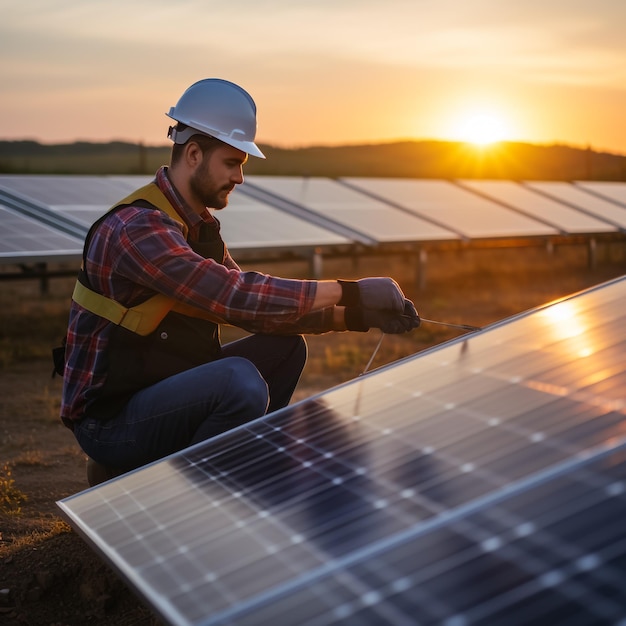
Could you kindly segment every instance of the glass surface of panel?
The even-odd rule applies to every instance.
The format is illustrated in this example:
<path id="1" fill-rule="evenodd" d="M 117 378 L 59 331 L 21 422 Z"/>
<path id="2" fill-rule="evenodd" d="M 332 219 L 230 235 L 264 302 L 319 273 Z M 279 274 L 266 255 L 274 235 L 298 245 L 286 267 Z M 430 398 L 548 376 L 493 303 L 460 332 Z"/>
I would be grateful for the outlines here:
<path id="1" fill-rule="evenodd" d="M 250 198 L 235 189 L 230 197 L 228 206 L 224 209 L 213 212 L 221 224 L 221 232 L 229 248 L 236 249 L 271 247 L 288 247 L 345 244 L 349 242 L 346 238 L 331 232 L 297 217 Z"/>
<path id="2" fill-rule="evenodd" d="M 576 181 L 576 186 L 604 198 L 611 200 L 626 209 L 626 183 L 622 182 L 598 181 Z"/>
<path id="3" fill-rule="evenodd" d="M 610 623 L 626 611 L 626 596 L 618 591 L 626 573 L 626 544 L 623 538 L 626 489 L 626 378 L 623 356 L 626 350 L 626 278 L 518 316 L 378 370 L 59 503 L 71 523 L 130 582 L 160 616 L 172 624 L 270 623 L 290 624 L 373 623 L 511 623 L 512 616 L 523 615 L 528 623 L 556 614 L 563 623 L 575 615 Z"/>
<path id="4" fill-rule="evenodd" d="M 330 179 L 271 176 L 251 176 L 246 179 L 258 187 L 312 210 L 319 214 L 342 223 L 346 226 L 356 229 L 381 242 L 390 242 L 458 239 L 459 235 L 455 231 L 427 221 L 392 206 L 382 201 L 366 195 Z"/>
<path id="5" fill-rule="evenodd" d="M 387 198 L 420 215 L 426 215 L 443 223 L 471 238 L 480 238 L 545 235 L 554 233 L 554 229 L 490 200 L 470 192 L 448 181 L 433 180 L 382 179 L 378 178 L 358 179 L 346 179 L 352 184 L 378 196 Z"/>
<path id="6" fill-rule="evenodd" d="M 626 228 L 626 207 L 621 207 L 600 197 L 588 193 L 583 189 L 576 185 L 564 182 L 554 182 L 532 181 L 525 184 L 532 189 L 545 193 L 557 199 L 583 209 L 591 214 L 610 221 L 619 227 Z"/>
<path id="7" fill-rule="evenodd" d="M 612 232 L 615 227 L 559 202 L 536 193 L 520 184 L 511 181 L 471 180 L 465 180 L 461 183 L 466 187 L 516 208 L 527 214 L 542 219 L 567 233 L 579 233 Z"/>
<path id="8" fill-rule="evenodd" d="M 82 243 L 77 239 L 53 229 L 44 224 L 17 213 L 0 204 L 0 262 L 16 262 L 28 259 L 37 260 L 38 258 L 73 257 L 79 258 L 82 252 Z"/>
<path id="9" fill-rule="evenodd" d="M 20 176 L 0 175 L 0 187 L 10 192 L 17 193 L 26 198 L 45 206 L 54 205 L 101 205 L 109 207 L 122 198 L 127 192 L 115 179 L 104 176 L 42 175 L 26 175 Z M 145 177 L 137 177 L 150 182 Z"/>

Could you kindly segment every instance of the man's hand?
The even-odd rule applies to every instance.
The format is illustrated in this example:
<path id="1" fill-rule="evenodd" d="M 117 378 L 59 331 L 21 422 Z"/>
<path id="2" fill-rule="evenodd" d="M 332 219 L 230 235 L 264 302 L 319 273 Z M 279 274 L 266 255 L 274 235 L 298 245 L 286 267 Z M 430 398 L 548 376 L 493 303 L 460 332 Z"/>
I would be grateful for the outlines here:
<path id="1" fill-rule="evenodd" d="M 342 289 L 342 296 L 337 305 L 349 307 L 360 307 L 364 309 L 379 310 L 384 310 L 391 313 L 403 313 L 405 297 L 400 287 L 393 279 L 386 277 L 373 277 L 371 278 L 364 278 L 357 281 L 338 281 Z"/>
<path id="2" fill-rule="evenodd" d="M 346 307 L 344 315 L 347 330 L 366 331 L 372 328 L 378 328 L 387 334 L 399 334 L 408 332 L 420 326 L 420 318 L 412 302 L 408 299 L 404 299 L 404 307 L 402 313 L 398 313 L 373 309 L 365 309 L 358 307 Z"/>

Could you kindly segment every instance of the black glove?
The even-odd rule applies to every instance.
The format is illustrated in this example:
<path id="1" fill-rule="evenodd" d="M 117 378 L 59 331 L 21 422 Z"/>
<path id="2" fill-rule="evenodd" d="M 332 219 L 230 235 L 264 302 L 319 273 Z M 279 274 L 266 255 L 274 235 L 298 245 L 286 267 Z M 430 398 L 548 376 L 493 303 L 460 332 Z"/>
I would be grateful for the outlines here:
<path id="1" fill-rule="evenodd" d="M 404 306 L 405 297 L 400 287 L 393 279 L 386 277 L 374 277 L 370 278 L 364 278 L 357 281 L 351 281 L 337 280 L 342 288 L 342 296 L 338 304 L 339 306 L 354 307 L 361 307 L 365 309 L 385 310 L 389 312 L 402 313 Z"/>
<path id="2" fill-rule="evenodd" d="M 405 299 L 404 312 L 400 314 L 392 312 L 372 309 L 365 309 L 358 307 L 346 307 L 344 315 L 345 317 L 346 328 L 349 330 L 365 332 L 371 328 L 378 328 L 387 334 L 399 334 L 404 333 L 420 326 L 420 319 L 411 300 Z"/>

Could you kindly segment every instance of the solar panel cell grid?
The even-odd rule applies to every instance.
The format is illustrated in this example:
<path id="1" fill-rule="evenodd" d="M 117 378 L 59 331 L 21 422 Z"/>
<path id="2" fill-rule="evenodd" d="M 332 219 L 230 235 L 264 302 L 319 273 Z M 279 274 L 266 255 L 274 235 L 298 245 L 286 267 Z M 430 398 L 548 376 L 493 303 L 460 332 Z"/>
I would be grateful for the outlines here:
<path id="1" fill-rule="evenodd" d="M 0 261 L 4 259 L 8 262 L 45 259 L 51 254 L 79 258 L 82 250 L 82 244 L 79 240 L 67 235 L 25 216 L 19 214 L 0 204 L 0 221 L 2 225 L 2 230 L 0 234 Z"/>
<path id="2" fill-rule="evenodd" d="M 483 238 L 517 236 L 534 236 L 555 234 L 555 228 L 472 193 L 448 181 L 369 178 L 365 179 L 349 178 L 348 182 L 356 187 L 402 206 L 418 215 L 428 217 L 469 238 Z"/>
<path id="3" fill-rule="evenodd" d="M 527 214 L 546 221 L 566 233 L 575 233 L 584 232 L 589 233 L 614 231 L 615 227 L 599 219 L 552 199 L 543 196 L 515 182 L 510 181 L 472 180 L 462 180 L 463 186 L 477 191 L 485 195 L 515 208 Z"/>
<path id="4" fill-rule="evenodd" d="M 231 615 L 234 624 L 281 623 L 295 611 L 304 624 L 336 623 L 363 624 L 389 623 L 409 624 L 548 623 L 565 624 L 614 623 L 624 616 L 623 563 L 626 547 L 620 520 L 626 508 L 623 496 L 626 473 L 623 453 L 610 453 L 599 462 L 590 463 L 572 474 L 556 476 L 500 502 L 486 510 L 461 516 L 445 525 L 436 526 L 421 534 L 417 532 L 396 544 L 340 570 L 340 576 L 331 572 L 296 589 L 288 596 L 254 607 L 254 611 Z M 330 588 L 342 602 L 322 602 Z M 598 519 L 610 520 L 598 530 Z"/>
<path id="5" fill-rule="evenodd" d="M 618 206 L 626 209 L 626 184 L 622 182 L 596 181 L 577 181 L 575 185 L 591 193 L 614 202 Z"/>
<path id="6" fill-rule="evenodd" d="M 619 594 L 626 569 L 626 546 L 621 525 L 626 509 L 626 417 L 624 356 L 626 279 L 513 319 L 371 374 L 60 503 L 72 523 L 130 581 L 161 616 L 173 624 L 392 624 L 443 623 L 453 626 L 474 623 L 609 623 L 626 615 L 626 597 Z"/>
<path id="7" fill-rule="evenodd" d="M 544 182 L 534 181 L 525 184 L 530 188 L 534 189 L 577 207 L 579 207 L 589 213 L 612 223 L 618 227 L 626 228 L 626 207 L 620 207 L 613 203 L 602 198 L 586 192 L 584 189 L 578 186 L 563 182 Z"/>
<path id="8" fill-rule="evenodd" d="M 393 207 L 380 200 L 369 197 L 330 179 L 318 178 L 301 178 L 277 176 L 253 176 L 248 179 L 255 185 L 314 211 L 322 215 L 365 233 L 376 241 L 385 242 L 441 240 L 455 240 L 460 237 L 455 231 L 422 219 Z"/>
<path id="9" fill-rule="evenodd" d="M 349 243 L 347 239 L 306 221 L 248 197 L 236 189 L 232 194 L 227 209 L 215 212 L 216 217 L 220 220 L 222 234 L 231 249 L 246 249 L 260 247 L 270 247 L 274 248 L 304 246 L 333 245 Z"/>
<path id="10" fill-rule="evenodd" d="M 29 175 L 18 176 L 4 175 L 0 177 L 0 188 L 19 194 L 24 197 L 44 205 L 76 205 L 83 204 L 100 205 L 108 207 L 121 198 L 120 193 L 120 185 L 112 178 L 101 176 L 81 176 Z"/>

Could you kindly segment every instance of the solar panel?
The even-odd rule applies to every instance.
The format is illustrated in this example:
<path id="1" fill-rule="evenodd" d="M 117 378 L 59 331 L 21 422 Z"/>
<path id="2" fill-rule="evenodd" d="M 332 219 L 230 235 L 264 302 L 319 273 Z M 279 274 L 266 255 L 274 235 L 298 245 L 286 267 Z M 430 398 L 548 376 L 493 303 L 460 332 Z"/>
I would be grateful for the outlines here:
<path id="1" fill-rule="evenodd" d="M 566 233 L 598 233 L 615 231 L 616 227 L 554 200 L 535 193 L 530 189 L 512 181 L 491 180 L 465 180 L 460 183 L 466 187 L 520 210 L 539 219 L 545 220 Z"/>
<path id="2" fill-rule="evenodd" d="M 309 178 L 278 176 L 251 176 L 246 179 L 256 186 L 280 196 L 365 234 L 377 242 L 405 242 L 439 240 L 458 240 L 461 236 L 453 229 L 449 229 L 389 205 L 382 201 L 366 195 L 330 179 L 324 178 Z"/>
<path id="3" fill-rule="evenodd" d="M 215 213 L 222 226 L 222 234 L 230 250 L 246 250 L 257 249 L 333 245 L 350 243 L 348 239 L 319 227 L 295 216 L 288 215 L 263 202 L 254 199 L 242 193 L 240 188 L 236 187 L 230 196 L 228 208 Z M 110 178 L 123 187 L 124 193 L 128 193 L 153 179 L 137 176 L 115 176 Z"/>
<path id="4" fill-rule="evenodd" d="M 49 211 L 67 219 L 78 226 L 83 238 L 92 224 L 117 201 L 129 192 L 123 181 L 116 181 L 113 177 L 97 176 L 66 176 L 44 175 L 12 176 L 0 176 L 0 189 L 7 191 L 34 204 L 31 215 L 36 216 L 39 211 L 43 220 Z M 131 177 L 149 182 L 150 178 L 142 177 Z"/>
<path id="5" fill-rule="evenodd" d="M 120 186 L 113 177 L 90 175 L 21 175 L 0 175 L 0 187 L 12 192 L 17 193 L 26 198 L 46 206 L 54 206 L 58 207 L 75 205 L 80 206 L 88 205 L 109 208 L 115 202 L 120 199 Z M 152 178 L 147 178 L 148 183 Z"/>
<path id="6" fill-rule="evenodd" d="M 93 176 L 0 176 L 0 186 L 67 217 L 84 227 L 86 233 L 89 226 L 114 204 L 128 194 L 153 180 L 154 176 L 131 175 L 101 177 Z M 270 248 L 336 245 L 349 243 L 348 239 L 278 210 L 235 191 L 231 196 L 229 209 L 218 214 L 230 249 L 243 250 Z"/>
<path id="7" fill-rule="evenodd" d="M 149 183 L 155 177 L 142 175 L 133 176 L 83 177 L 69 177 L 66 184 L 69 190 L 64 189 L 63 177 L 58 177 L 54 185 L 43 186 L 38 190 L 43 198 L 47 198 L 48 208 L 74 220 L 86 228 L 85 235 L 88 228 L 100 217 L 117 202 L 133 191 Z"/>
<path id="8" fill-rule="evenodd" d="M 231 250 L 243 250 L 272 248 L 272 249 L 325 246 L 351 243 L 349 239 L 279 210 L 246 195 L 236 188 L 231 194 L 228 207 L 215 213 L 221 224 L 222 235 Z"/>
<path id="9" fill-rule="evenodd" d="M 556 232 L 553 228 L 465 190 L 449 181 L 369 178 L 365 179 L 350 178 L 346 180 L 355 186 L 401 205 L 417 214 L 427 216 L 440 222 L 470 238 L 491 238 L 550 235 Z"/>
<path id="10" fill-rule="evenodd" d="M 626 347 L 626 279 L 621 279 L 507 320 L 376 371 L 58 503 L 70 522 L 167 623 L 192 625 L 229 624 L 447 624 L 617 624 L 626 617 L 626 541 L 622 527 L 626 508 L 626 413 L 624 355 Z"/>
<path id="11" fill-rule="evenodd" d="M 588 213 L 606 221 L 618 228 L 626 229 L 626 207 L 622 208 L 613 203 L 602 198 L 588 193 L 583 189 L 570 183 L 562 182 L 553 182 L 534 181 L 525 183 L 529 188 L 552 197 L 560 201 L 582 209 Z"/>
<path id="12" fill-rule="evenodd" d="M 13 211 L 0 203 L 0 222 L 2 226 L 0 233 L 0 262 L 9 264 L 18 263 L 43 262 L 53 258 L 58 261 L 79 260 L 82 253 L 82 243 L 79 239 L 58 231 L 42 223 Z"/>
<path id="13" fill-rule="evenodd" d="M 626 183 L 622 182 L 598 181 L 577 181 L 575 184 L 585 190 L 610 200 L 626 208 Z"/>

